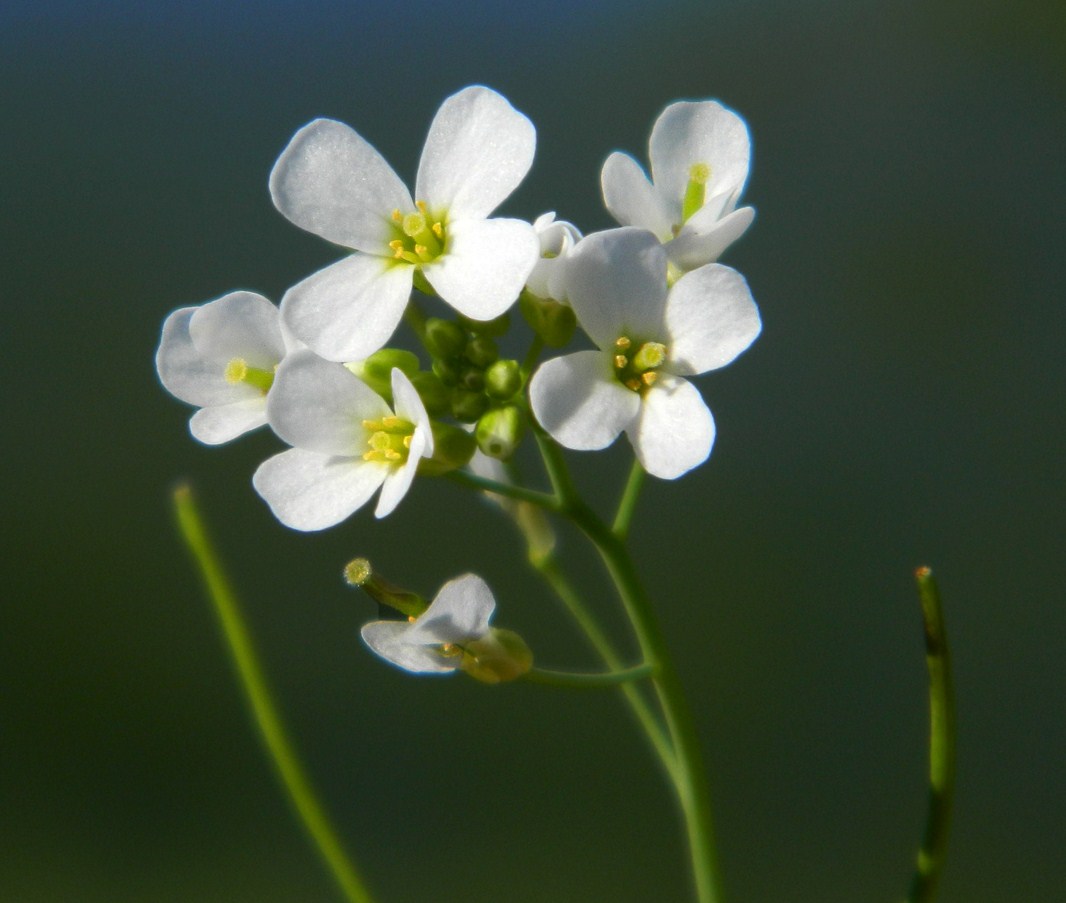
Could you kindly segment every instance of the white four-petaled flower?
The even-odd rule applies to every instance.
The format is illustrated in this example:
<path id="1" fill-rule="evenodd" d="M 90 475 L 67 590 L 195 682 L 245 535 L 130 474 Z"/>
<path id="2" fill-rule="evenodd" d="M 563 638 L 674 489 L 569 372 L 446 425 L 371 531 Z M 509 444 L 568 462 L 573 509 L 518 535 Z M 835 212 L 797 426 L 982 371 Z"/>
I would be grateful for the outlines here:
<path id="1" fill-rule="evenodd" d="M 667 288 L 667 252 L 652 233 L 637 228 L 621 228 L 586 236 L 570 256 L 567 271 L 569 297 L 578 321 L 600 350 L 581 351 L 547 361 L 535 373 L 530 385 L 530 401 L 537 420 L 561 445 L 582 451 L 607 447 L 625 430 L 644 469 L 656 476 L 672 480 L 706 460 L 716 435 L 713 419 L 696 388 L 684 378 L 727 365 L 752 343 L 762 327 L 758 312 L 743 276 L 728 267 L 714 263 L 688 273 Z"/>
<path id="2" fill-rule="evenodd" d="M 280 366 L 267 405 L 270 425 L 281 438 L 295 447 L 267 459 L 254 474 L 253 485 L 284 525 L 303 531 L 320 530 L 339 523 L 363 505 L 380 486 L 381 492 L 375 513 L 380 519 L 392 511 L 410 488 L 420 459 L 433 454 L 433 439 L 429 418 L 419 395 L 402 371 L 392 370 L 392 389 L 395 413 L 382 398 L 341 364 L 325 361 L 307 350 L 293 354 Z"/>
<path id="3" fill-rule="evenodd" d="M 447 581 L 424 613 L 412 621 L 377 621 L 366 624 L 361 631 L 362 638 L 375 653 L 402 669 L 418 673 L 445 673 L 454 671 L 462 667 L 464 647 L 487 636 L 491 630 L 489 622 L 495 607 L 494 595 L 483 579 L 472 573 Z"/>
<path id="4" fill-rule="evenodd" d="M 637 226 L 653 232 L 666 246 L 672 263 L 684 272 L 717 260 L 723 251 L 747 229 L 755 215 L 751 207 L 735 208 L 749 173 L 750 143 L 747 127 L 739 116 L 715 101 L 671 103 L 657 119 L 648 142 L 652 181 L 632 157 L 620 152 L 612 153 L 604 163 L 600 179 L 605 203 L 612 216 L 622 225 Z"/>
<path id="5" fill-rule="evenodd" d="M 197 307 L 185 307 L 172 312 L 165 321 L 155 361 L 158 374 L 165 388 L 181 400 L 199 407 L 190 420 L 190 431 L 198 441 L 213 445 L 226 442 L 267 423 L 266 398 L 274 378 L 274 370 L 288 352 L 299 346 L 281 326 L 278 308 L 261 295 L 245 291 L 236 291 Z"/>
<path id="6" fill-rule="evenodd" d="M 487 320 L 499 316 L 515 301 L 539 255 L 537 237 L 528 222 L 487 217 L 518 186 L 531 165 L 535 147 L 534 125 L 495 91 L 473 85 L 446 99 L 436 114 L 428 134 L 417 173 L 414 198 L 384 158 L 361 136 L 339 121 L 316 119 L 297 132 L 277 161 L 269 181 L 275 206 L 294 224 L 355 252 L 294 285 L 282 300 L 283 316 L 294 334 L 320 355 L 335 362 L 363 359 L 386 343 L 404 313 L 417 269 L 446 303 L 473 320 Z"/>

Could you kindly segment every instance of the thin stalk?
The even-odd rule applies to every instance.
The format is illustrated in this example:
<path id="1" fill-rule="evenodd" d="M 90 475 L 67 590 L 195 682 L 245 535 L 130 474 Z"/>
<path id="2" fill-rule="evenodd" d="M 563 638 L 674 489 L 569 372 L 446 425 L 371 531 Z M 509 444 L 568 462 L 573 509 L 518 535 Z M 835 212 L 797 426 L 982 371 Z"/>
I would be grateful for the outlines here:
<path id="1" fill-rule="evenodd" d="M 453 481 L 474 489 L 493 493 L 519 501 L 528 502 L 549 511 L 555 512 L 559 511 L 559 504 L 555 496 L 551 494 L 529 489 L 509 483 L 504 483 L 476 475 L 466 470 L 452 470 L 446 476 Z"/>
<path id="2" fill-rule="evenodd" d="M 612 526 L 612 531 L 617 538 L 623 542 L 626 538 L 644 480 L 645 472 L 639 460 L 635 458 L 632 465 L 618 508 L 614 522 Z"/>
<path id="3" fill-rule="evenodd" d="M 955 717 L 950 660 L 942 608 L 938 588 L 929 567 L 920 567 L 915 574 L 922 609 L 929 685 L 930 734 L 929 739 L 929 792 L 926 827 L 908 897 L 909 903 L 930 903 L 934 900 L 945 860 L 954 788 L 955 753 Z"/>
<path id="4" fill-rule="evenodd" d="M 577 689 L 593 689 L 616 688 L 621 685 L 646 679 L 652 676 L 655 670 L 652 666 L 644 664 L 630 668 L 598 673 L 567 672 L 554 670 L 535 668 L 523 675 L 523 679 L 533 683 L 557 687 Z"/>
<path id="5" fill-rule="evenodd" d="M 347 855 L 296 754 L 278 710 L 275 705 L 238 602 L 207 533 L 190 488 L 184 484 L 174 491 L 174 501 L 180 532 L 200 571 L 217 614 L 247 702 L 263 743 L 302 824 L 346 899 L 351 903 L 374 903 L 352 860 Z"/>

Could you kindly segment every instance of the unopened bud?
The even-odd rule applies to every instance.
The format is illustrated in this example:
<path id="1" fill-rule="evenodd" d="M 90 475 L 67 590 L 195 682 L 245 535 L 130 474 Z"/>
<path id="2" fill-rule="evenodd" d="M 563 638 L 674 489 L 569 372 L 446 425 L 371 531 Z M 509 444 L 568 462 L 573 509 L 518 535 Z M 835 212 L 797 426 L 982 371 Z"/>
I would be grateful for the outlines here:
<path id="1" fill-rule="evenodd" d="M 511 359 L 505 359 L 494 362 L 485 372 L 485 379 L 484 390 L 489 396 L 501 400 L 509 399 L 517 393 L 521 387 L 521 375 L 518 361 Z"/>
<path id="2" fill-rule="evenodd" d="M 489 405 L 489 398 L 482 392 L 469 390 L 461 388 L 456 388 L 453 393 L 451 407 L 453 416 L 459 421 L 471 423 L 475 421 L 485 412 Z"/>
<path id="3" fill-rule="evenodd" d="M 411 382 L 418 393 L 430 417 L 440 416 L 450 411 L 451 392 L 434 372 L 422 371 L 410 377 Z"/>
<path id="4" fill-rule="evenodd" d="M 356 558 L 349 562 L 344 568 L 344 579 L 352 586 L 359 586 L 377 603 L 394 609 L 409 617 L 419 617 L 428 607 L 428 603 L 419 595 L 401 588 L 379 576 L 372 568 L 367 558 Z"/>
<path id="5" fill-rule="evenodd" d="M 479 335 L 496 337 L 505 334 L 509 328 L 510 316 L 507 312 L 489 321 L 481 321 L 462 316 L 458 317 L 463 326 L 471 332 Z"/>
<path id="6" fill-rule="evenodd" d="M 414 353 L 403 349 L 383 348 L 361 361 L 352 362 L 345 365 L 347 369 L 359 378 L 377 393 L 392 402 L 391 377 L 393 368 L 397 368 L 410 377 L 419 371 L 419 360 Z"/>
<path id="7" fill-rule="evenodd" d="M 469 341 L 463 354 L 474 365 L 481 368 L 487 367 L 499 358 L 499 351 L 496 342 L 490 337 L 486 335 L 477 335 Z"/>
<path id="8" fill-rule="evenodd" d="M 476 431 L 477 443 L 482 452 L 488 456 L 502 460 L 510 458 L 524 434 L 526 423 L 521 411 L 514 405 L 508 405 L 488 411 L 478 421 Z"/>
<path id="9" fill-rule="evenodd" d="M 453 360 L 441 358 L 435 358 L 432 363 L 432 371 L 444 386 L 448 387 L 452 387 L 458 384 L 460 377 L 460 368 Z"/>
<path id="10" fill-rule="evenodd" d="M 466 644 L 460 667 L 473 678 L 489 684 L 512 681 L 527 673 L 533 665 L 533 654 L 523 639 L 513 631 L 497 628 L 491 628 L 486 634 Z"/>
<path id="11" fill-rule="evenodd" d="M 540 298 L 524 291 L 520 299 L 520 308 L 529 326 L 551 347 L 561 347 L 569 342 L 576 327 L 576 318 L 572 308 L 562 302 Z"/>
<path id="12" fill-rule="evenodd" d="M 425 328 L 426 344 L 432 355 L 436 358 L 452 358 L 462 353 L 467 341 L 467 337 L 463 328 L 457 323 L 439 318 L 430 318 L 426 321 Z"/>
<path id="13" fill-rule="evenodd" d="M 422 458 L 417 466 L 419 475 L 437 476 L 467 465 L 472 457 L 477 445 L 473 435 L 465 430 L 453 425 L 432 421 L 431 425 L 434 441 L 434 452 L 431 458 Z"/>

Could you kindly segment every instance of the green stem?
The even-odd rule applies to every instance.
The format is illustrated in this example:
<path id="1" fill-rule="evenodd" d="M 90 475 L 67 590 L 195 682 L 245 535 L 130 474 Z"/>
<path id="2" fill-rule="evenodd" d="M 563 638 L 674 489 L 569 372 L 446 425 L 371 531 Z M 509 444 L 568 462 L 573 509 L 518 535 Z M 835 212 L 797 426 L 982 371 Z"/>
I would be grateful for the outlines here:
<path id="1" fill-rule="evenodd" d="M 534 683 L 551 686 L 578 689 L 592 689 L 613 688 L 629 683 L 642 680 L 652 676 L 655 670 L 651 665 L 643 664 L 629 668 L 600 673 L 582 673 L 533 668 L 523 676 L 524 680 Z"/>
<path id="2" fill-rule="evenodd" d="M 520 501 L 528 502 L 550 511 L 559 511 L 559 505 L 556 497 L 550 494 L 482 477 L 465 470 L 456 470 L 448 472 L 447 477 L 453 481 L 474 489 L 493 493 Z"/>
<path id="3" fill-rule="evenodd" d="M 319 802 L 289 739 L 280 715 L 274 703 L 237 600 L 207 534 L 196 503 L 188 486 L 183 484 L 174 491 L 174 501 L 180 532 L 201 573 L 218 616 L 245 694 L 261 738 L 300 820 L 345 897 L 351 903 L 373 903 L 371 897 L 351 860 L 347 857 L 323 807 Z"/>
<path id="4" fill-rule="evenodd" d="M 699 903 L 714 903 L 721 899 L 720 884 L 708 786 L 695 725 L 669 651 L 648 597 L 642 586 L 624 544 L 581 499 L 575 491 L 559 447 L 538 429 L 535 433 L 551 480 L 566 515 L 583 531 L 596 548 L 617 589 L 642 649 L 644 659 L 658 668 L 653 683 L 668 726 L 676 756 L 676 766 L 673 777 L 687 832 L 690 856 Z"/>
<path id="5" fill-rule="evenodd" d="M 428 351 L 430 350 L 427 342 L 426 329 L 426 317 L 424 313 L 413 297 L 409 301 L 404 312 L 404 320 L 415 334 L 421 345 Z"/>
<path id="6" fill-rule="evenodd" d="M 520 370 L 523 386 L 527 383 L 532 372 L 536 365 L 538 359 L 544 348 L 545 343 L 541 336 L 535 335 L 521 366 Z"/>
<path id="7" fill-rule="evenodd" d="M 949 651 L 939 592 L 931 570 L 927 567 L 920 567 L 915 574 L 922 610 L 929 681 L 930 731 L 929 748 L 929 793 L 926 827 L 908 897 L 909 903 L 930 903 L 934 900 L 945 860 L 954 786 L 955 750 L 955 717 Z"/>
<path id="8" fill-rule="evenodd" d="M 618 539 L 625 541 L 644 479 L 645 472 L 639 460 L 634 459 L 612 527 L 612 531 Z"/>

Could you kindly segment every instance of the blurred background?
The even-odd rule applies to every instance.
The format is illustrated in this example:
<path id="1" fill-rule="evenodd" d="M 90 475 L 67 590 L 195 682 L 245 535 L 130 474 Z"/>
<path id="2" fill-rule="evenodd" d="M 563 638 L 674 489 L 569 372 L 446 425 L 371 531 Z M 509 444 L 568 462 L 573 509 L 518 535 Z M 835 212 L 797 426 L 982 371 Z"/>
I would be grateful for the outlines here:
<path id="1" fill-rule="evenodd" d="M 529 219 L 550 208 L 589 231 L 611 226 L 598 194 L 599 165 L 614 148 L 643 158 L 652 121 L 670 100 L 717 98 L 747 117 L 755 148 L 746 200 L 759 210 L 754 228 L 723 259 L 746 274 L 764 316 L 763 337 L 731 367 L 698 380 L 720 429 L 710 464 L 675 483 L 648 481 L 632 537 L 697 713 L 712 780 L 728 901 L 892 901 L 904 893 L 925 814 L 925 664 L 912 568 L 932 564 L 941 582 L 954 657 L 959 711 L 958 797 L 942 901 L 1059 900 L 1066 885 L 1063 553 L 1064 295 L 1066 12 L 1039 0 L 896 2 L 473 0 L 402 5 L 343 2 L 14 2 L 0 11 L 0 256 L 4 543 L 0 628 L 0 899 L 15 901 L 332 901 L 339 898 L 291 815 L 248 721 L 215 620 L 172 524 L 170 489 L 191 479 L 240 591 L 272 683 L 314 780 L 383 903 L 686 900 L 684 845 L 668 790 L 617 696 L 411 678 L 370 657 L 356 637 L 374 607 L 340 582 L 342 564 L 358 553 L 425 594 L 462 571 L 484 574 L 500 598 L 499 622 L 524 634 L 545 666 L 594 667 L 593 659 L 544 589 L 521 566 L 522 548 L 491 507 L 451 485 L 423 479 L 396 513 L 380 524 L 366 511 L 327 533 L 302 536 L 279 525 L 249 486 L 255 465 L 281 446 L 265 432 L 213 450 L 188 437 L 188 410 L 158 386 L 152 360 L 165 314 L 243 287 L 272 297 L 341 253 L 288 223 L 272 208 L 265 180 L 292 132 L 317 115 L 348 121 L 411 179 L 429 122 L 443 97 L 472 82 L 497 88 L 538 127 L 537 162 L 503 212 Z M 622 442 L 603 456 L 570 455 L 577 477 L 599 506 L 612 505 L 629 465 Z M 563 557 L 606 618 L 614 607 L 603 576 L 580 536 L 563 531 Z"/>

